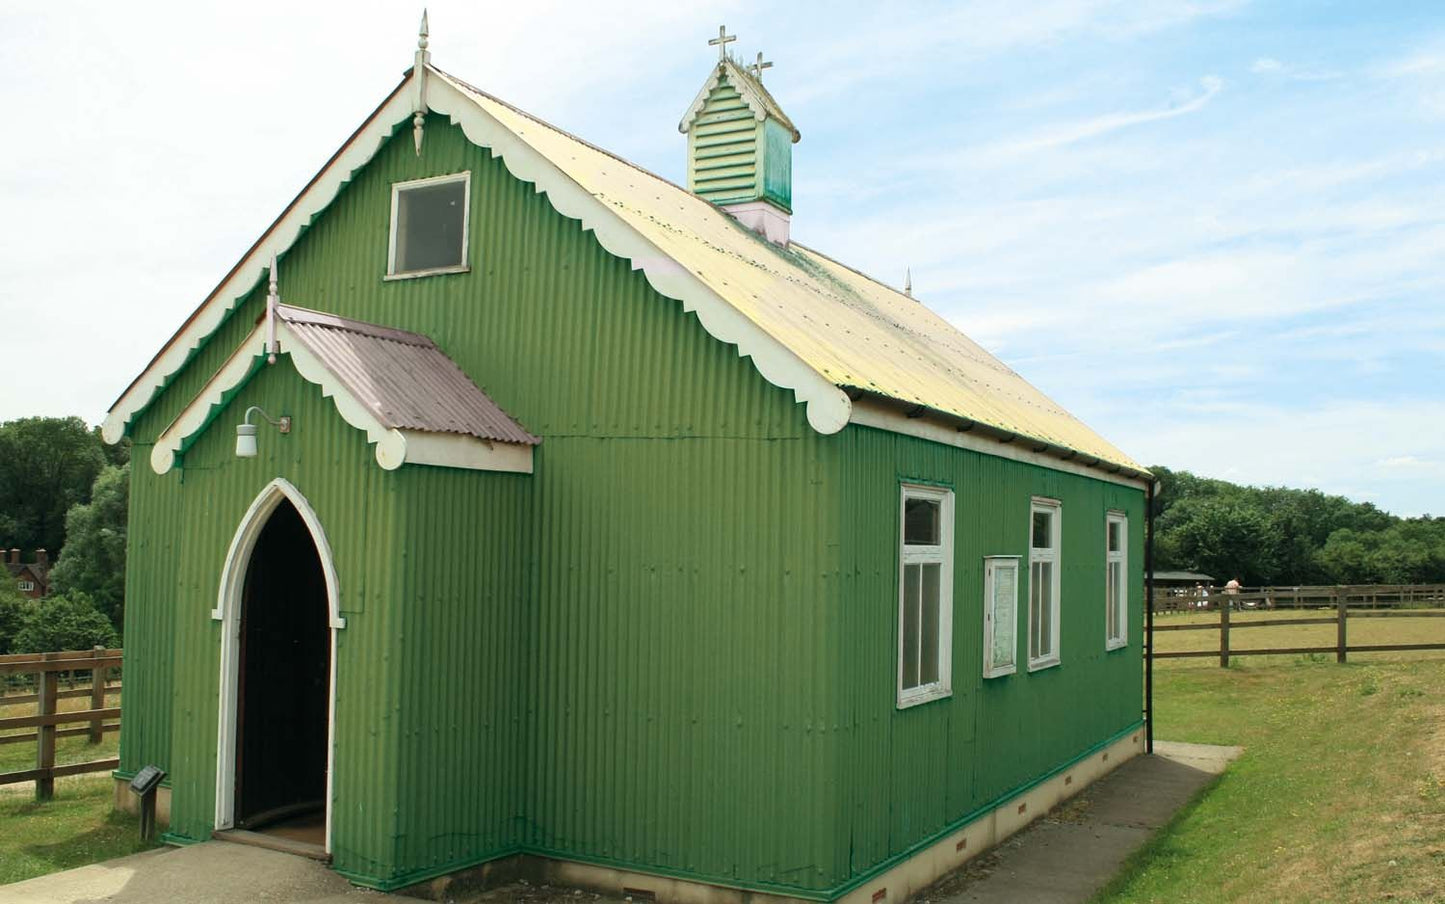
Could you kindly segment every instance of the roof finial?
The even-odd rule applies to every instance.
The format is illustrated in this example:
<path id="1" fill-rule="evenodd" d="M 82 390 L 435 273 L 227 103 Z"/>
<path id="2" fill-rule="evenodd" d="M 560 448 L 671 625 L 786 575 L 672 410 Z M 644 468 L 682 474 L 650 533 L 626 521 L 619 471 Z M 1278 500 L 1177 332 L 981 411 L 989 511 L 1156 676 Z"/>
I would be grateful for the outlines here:
<path id="1" fill-rule="evenodd" d="M 758 52 L 756 58 L 756 62 L 748 67 L 755 79 L 760 83 L 762 82 L 762 70 L 768 68 L 772 68 L 774 64 L 770 61 L 764 62 L 764 53 Z"/>
<path id="2" fill-rule="evenodd" d="M 904 293 L 906 297 L 912 297 L 911 267 L 905 269 L 906 271 Z"/>
<path id="3" fill-rule="evenodd" d="M 416 84 L 413 123 L 415 153 L 420 157 L 422 149 L 425 119 L 427 108 L 425 91 L 426 81 L 426 68 L 429 63 L 430 55 L 428 50 L 429 36 L 428 11 L 424 8 L 418 35 L 418 42 L 414 66 L 414 77 Z"/>
<path id="4" fill-rule="evenodd" d="M 718 30 L 718 38 L 708 40 L 709 46 L 718 46 L 719 50 L 719 62 L 725 61 L 727 55 L 726 44 L 737 40 L 735 35 L 727 35 L 725 25 L 721 25 Z"/>

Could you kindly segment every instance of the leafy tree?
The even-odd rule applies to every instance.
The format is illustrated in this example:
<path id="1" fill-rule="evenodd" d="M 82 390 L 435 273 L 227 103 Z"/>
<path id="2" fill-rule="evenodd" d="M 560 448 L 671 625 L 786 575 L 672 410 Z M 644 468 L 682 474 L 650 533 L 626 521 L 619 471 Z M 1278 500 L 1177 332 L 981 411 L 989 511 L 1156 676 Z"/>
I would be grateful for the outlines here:
<path id="1" fill-rule="evenodd" d="M 65 515 L 74 504 L 88 500 L 91 487 L 106 460 L 100 440 L 80 418 L 33 417 L 0 423 L 0 528 L 6 532 L 0 541 L 24 549 L 45 548 L 55 554 L 64 544 Z"/>
<path id="2" fill-rule="evenodd" d="M 26 614 L 12 641 L 13 652 L 23 653 L 89 649 L 96 645 L 112 647 L 118 644 L 119 638 L 109 619 L 97 609 L 85 595 L 77 592 L 71 596 L 54 596 L 38 601 Z"/>
<path id="3" fill-rule="evenodd" d="M 1317 554 L 1318 565 L 1332 583 L 1430 583 L 1445 582 L 1445 519 L 1420 518 L 1400 521 L 1381 531 L 1364 531 L 1345 527 L 1333 533 Z"/>
<path id="4" fill-rule="evenodd" d="M 106 614 L 118 631 L 123 629 L 123 618 L 129 475 L 130 469 L 127 463 L 124 467 L 107 466 L 97 477 L 88 502 L 74 505 L 66 516 L 66 543 L 51 574 L 51 591 L 63 594 L 79 591 L 88 596 L 99 610 Z"/>
<path id="5" fill-rule="evenodd" d="M 127 465 L 130 460 L 132 441 L 129 436 L 123 436 L 120 441 L 114 444 L 106 444 L 102 437 L 101 427 L 97 426 L 91 431 L 99 443 L 108 465 L 119 467 Z"/>
<path id="6" fill-rule="evenodd" d="M 1154 466 L 1160 485 L 1155 497 L 1157 567 L 1161 569 L 1200 570 L 1214 575 L 1222 581 L 1235 576 L 1246 584 L 1397 583 L 1445 580 L 1445 574 L 1439 567 L 1440 519 L 1401 520 L 1367 503 L 1359 503 L 1313 490 L 1243 486 Z"/>
<path id="7" fill-rule="evenodd" d="M 0 587 L 0 655 L 14 652 L 13 639 L 23 626 L 33 609 L 38 608 L 37 603 L 14 590 L 8 586 Z"/>

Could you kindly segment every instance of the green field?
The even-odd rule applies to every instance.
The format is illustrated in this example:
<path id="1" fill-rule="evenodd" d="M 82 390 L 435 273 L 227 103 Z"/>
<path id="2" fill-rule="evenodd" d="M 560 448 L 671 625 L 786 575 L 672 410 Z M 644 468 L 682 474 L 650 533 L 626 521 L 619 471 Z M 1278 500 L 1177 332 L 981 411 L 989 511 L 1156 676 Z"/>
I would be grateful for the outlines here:
<path id="1" fill-rule="evenodd" d="M 112 758 L 117 755 L 119 732 L 105 732 L 101 744 L 91 745 L 85 735 L 57 738 L 56 747 L 56 764 L 60 765 Z M 32 739 L 21 742 L 0 744 L 0 773 L 32 769 L 36 766 L 36 744 Z M 0 718 L 32 716 L 37 713 L 37 703 L 7 704 L 4 697 L 0 697 Z M 61 711 L 74 711 L 90 709 L 90 696 L 60 699 L 56 707 Z M 0 737 L 34 734 L 34 728 L 0 730 Z M 119 706 L 119 692 L 107 696 L 107 707 Z M 75 723 L 58 726 L 62 729 L 83 728 L 87 723 Z M 7 792 L 7 786 L 0 786 L 0 795 Z M 31 789 L 30 783 L 19 787 Z"/>
<path id="2" fill-rule="evenodd" d="M 1156 738 L 1244 746 L 1245 753 L 1219 781 L 1139 853 L 1096 900 L 1100 902 L 1398 902 L 1445 901 L 1445 655 L 1428 659 L 1336 665 L 1330 657 L 1247 659 L 1228 669 L 1183 660 L 1156 672 Z"/>

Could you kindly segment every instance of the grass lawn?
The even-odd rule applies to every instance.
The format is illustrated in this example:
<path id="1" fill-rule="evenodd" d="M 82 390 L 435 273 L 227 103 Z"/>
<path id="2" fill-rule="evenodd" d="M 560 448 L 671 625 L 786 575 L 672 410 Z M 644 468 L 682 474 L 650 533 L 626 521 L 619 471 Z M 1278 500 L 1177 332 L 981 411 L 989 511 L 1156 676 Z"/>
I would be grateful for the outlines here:
<path id="1" fill-rule="evenodd" d="M 29 785 L 23 786 L 25 793 L 10 792 L 0 793 L 0 866 L 0 884 L 19 881 L 52 872 L 88 864 L 141 851 L 153 846 L 140 840 L 137 816 L 112 812 L 113 785 L 109 774 L 101 774 L 57 779 L 56 798 L 44 804 L 35 804 Z"/>
<path id="2" fill-rule="evenodd" d="M 1186 660 L 1160 664 L 1156 672 L 1156 738 L 1245 746 L 1246 752 L 1213 787 L 1162 831 L 1095 900 L 1099 902 L 1445 902 L 1445 659 L 1435 658 L 1335 664 L 1332 656 L 1253 658 L 1225 670 Z M 1173 636 L 1205 635 L 1210 632 L 1181 632 Z"/>

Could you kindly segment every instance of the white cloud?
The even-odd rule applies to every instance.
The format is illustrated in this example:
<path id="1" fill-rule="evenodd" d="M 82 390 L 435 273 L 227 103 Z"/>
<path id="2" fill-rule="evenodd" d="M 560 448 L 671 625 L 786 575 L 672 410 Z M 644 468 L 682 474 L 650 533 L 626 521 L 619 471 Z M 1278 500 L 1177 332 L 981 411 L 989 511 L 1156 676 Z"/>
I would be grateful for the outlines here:
<path id="1" fill-rule="evenodd" d="M 1199 92 L 1186 96 L 1185 100 L 1163 107 L 1139 111 L 1122 111 L 1047 127 L 1030 135 L 964 151 L 959 157 L 959 162 L 972 166 L 996 165 L 1013 162 L 1019 155 L 1065 147 L 1121 130 L 1188 115 L 1203 109 L 1225 86 L 1218 76 L 1208 75 L 1199 80 Z"/>
<path id="2" fill-rule="evenodd" d="M 1164 423 L 1152 418 L 1140 418 L 1116 438 L 1135 455 L 1208 476 L 1222 476 L 1255 484 L 1309 486 L 1357 498 L 1369 496 L 1398 515 L 1421 515 L 1445 499 L 1445 473 L 1432 463 L 1445 457 L 1445 432 L 1422 429 L 1422 425 L 1445 422 L 1445 404 L 1433 399 L 1397 400 L 1387 403 L 1347 401 L 1300 410 L 1271 405 L 1249 405 L 1199 417 L 1177 416 Z"/>
<path id="3" fill-rule="evenodd" d="M 1251 73 L 1268 76 L 1281 76 L 1292 80 L 1308 82 L 1333 80 L 1344 77 L 1344 73 L 1335 70 L 1323 69 L 1287 64 L 1273 57 L 1261 57 L 1256 59 L 1250 68 Z"/>

